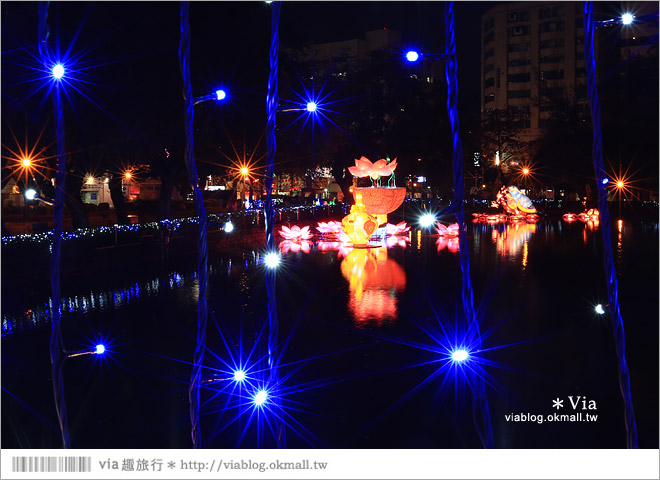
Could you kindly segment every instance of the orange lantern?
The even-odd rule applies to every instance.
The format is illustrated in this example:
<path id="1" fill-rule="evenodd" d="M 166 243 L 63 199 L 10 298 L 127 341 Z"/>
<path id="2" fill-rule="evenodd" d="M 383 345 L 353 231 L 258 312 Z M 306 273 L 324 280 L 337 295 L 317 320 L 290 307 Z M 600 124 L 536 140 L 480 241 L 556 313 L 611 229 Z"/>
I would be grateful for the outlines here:
<path id="1" fill-rule="evenodd" d="M 366 212 L 366 208 L 362 201 L 362 196 L 358 193 L 356 196 L 356 204 L 352 206 L 349 214 L 342 219 L 342 228 L 344 232 L 349 238 L 353 245 L 365 245 L 369 239 L 375 232 L 378 226 L 377 219 Z"/>

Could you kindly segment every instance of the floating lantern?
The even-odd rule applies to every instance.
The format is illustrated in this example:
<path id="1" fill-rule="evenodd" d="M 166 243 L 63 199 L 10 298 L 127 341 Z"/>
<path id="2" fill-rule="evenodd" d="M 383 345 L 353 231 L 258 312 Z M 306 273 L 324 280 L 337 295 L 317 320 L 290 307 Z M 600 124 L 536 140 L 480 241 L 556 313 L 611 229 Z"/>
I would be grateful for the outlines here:
<path id="1" fill-rule="evenodd" d="M 403 235 L 409 232 L 411 227 L 407 225 L 404 220 L 396 225 L 390 224 L 386 224 L 385 229 L 386 235 L 390 236 Z"/>
<path id="2" fill-rule="evenodd" d="M 284 226 L 279 230 L 279 234 L 284 238 L 288 240 L 309 240 L 312 236 L 311 232 L 309 231 L 310 227 L 309 226 L 301 227 L 295 225 L 291 228 Z"/>
<path id="3" fill-rule="evenodd" d="M 387 224 L 387 214 L 396 210 L 405 200 L 406 188 L 402 187 L 356 187 L 355 192 L 362 195 L 362 201 L 366 208 L 366 212 L 377 217 L 378 225 Z"/>
<path id="4" fill-rule="evenodd" d="M 355 160 L 355 166 L 348 167 L 350 173 L 356 178 L 364 178 L 369 177 L 375 182 L 375 186 L 371 187 L 360 187 L 354 186 L 353 193 L 362 195 L 362 202 L 366 207 L 366 214 L 375 215 L 379 226 L 387 223 L 387 214 L 392 212 L 400 206 L 405 198 L 406 189 L 402 187 L 384 187 L 380 185 L 381 177 L 392 177 L 397 166 L 396 157 L 392 162 L 388 163 L 386 159 L 381 159 L 373 163 L 365 157 Z"/>
<path id="5" fill-rule="evenodd" d="M 459 229 L 458 222 L 448 226 L 446 226 L 438 222 L 436 229 L 437 233 L 441 236 L 448 237 L 457 237 L 459 233 Z"/>
<path id="6" fill-rule="evenodd" d="M 503 186 L 497 194 L 496 205 L 501 205 L 507 213 L 516 215 L 517 214 L 532 214 L 537 212 L 531 200 L 514 186 L 505 187 Z"/>
<path id="7" fill-rule="evenodd" d="M 352 206 L 349 215 L 343 218 L 342 223 L 342 228 L 344 232 L 349 238 L 353 245 L 358 246 L 364 246 L 372 235 L 374 234 L 378 226 L 377 219 L 373 216 L 367 213 L 360 194 L 356 194 L 356 204 Z"/>
<path id="8" fill-rule="evenodd" d="M 330 221 L 328 222 L 318 222 L 316 229 L 320 234 L 325 235 L 339 235 L 341 232 L 341 222 L 335 221 Z"/>

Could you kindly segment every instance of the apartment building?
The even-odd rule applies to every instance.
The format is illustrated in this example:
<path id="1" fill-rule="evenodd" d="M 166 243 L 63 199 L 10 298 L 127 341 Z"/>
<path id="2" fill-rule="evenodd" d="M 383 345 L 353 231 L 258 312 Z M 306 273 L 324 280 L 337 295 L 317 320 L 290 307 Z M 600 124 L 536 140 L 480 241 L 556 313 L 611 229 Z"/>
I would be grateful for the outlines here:
<path id="1" fill-rule="evenodd" d="M 583 2 L 571 2 L 541 3 L 537 2 L 515 2 L 494 7 L 482 16 L 482 84 L 481 109 L 482 115 L 493 109 L 504 110 L 509 109 L 520 114 L 521 137 L 528 141 L 538 138 L 550 120 L 552 99 L 573 98 L 586 102 L 586 76 L 584 56 Z"/>

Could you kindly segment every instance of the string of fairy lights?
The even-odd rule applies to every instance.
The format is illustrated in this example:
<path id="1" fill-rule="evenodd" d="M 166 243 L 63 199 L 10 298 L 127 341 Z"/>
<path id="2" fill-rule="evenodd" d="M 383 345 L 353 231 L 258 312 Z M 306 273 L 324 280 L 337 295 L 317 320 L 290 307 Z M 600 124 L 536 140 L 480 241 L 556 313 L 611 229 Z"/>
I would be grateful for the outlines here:
<path id="1" fill-rule="evenodd" d="M 97 238 L 109 235 L 113 235 L 117 232 L 143 233 L 159 231 L 165 228 L 171 234 L 184 225 L 200 223 L 197 216 L 178 219 L 169 219 L 151 222 L 122 225 L 103 226 L 95 228 L 84 228 L 62 233 L 62 241 L 66 241 Z M 260 221 L 261 210 L 245 210 L 245 211 L 217 214 L 208 214 L 209 223 L 213 225 L 219 225 L 221 229 L 227 233 L 231 233 L 234 229 L 234 222 L 244 218 L 256 223 Z M 2 247 L 19 244 L 28 244 L 51 243 L 53 231 L 39 233 L 23 234 L 2 237 Z M 298 217 L 310 214 L 314 215 L 329 212 L 328 206 L 297 206 L 275 209 L 275 214 L 281 218 L 288 214 L 294 214 Z M 347 207 L 341 204 L 342 213 L 346 211 Z"/>

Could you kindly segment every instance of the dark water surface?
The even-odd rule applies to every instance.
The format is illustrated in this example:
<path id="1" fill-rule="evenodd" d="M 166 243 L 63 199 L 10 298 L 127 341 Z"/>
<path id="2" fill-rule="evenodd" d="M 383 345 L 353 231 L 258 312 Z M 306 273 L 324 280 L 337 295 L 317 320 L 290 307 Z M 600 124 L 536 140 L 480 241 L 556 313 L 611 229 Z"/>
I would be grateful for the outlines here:
<path id="1" fill-rule="evenodd" d="M 288 448 L 477 448 L 481 446 L 472 417 L 472 394 L 460 369 L 437 370 L 444 364 L 443 331 L 460 330 L 461 277 L 457 245 L 415 229 L 391 247 L 339 251 L 315 242 L 284 254 L 277 276 L 277 306 L 281 360 L 280 366 Z M 624 410 L 618 383 L 617 360 L 609 317 L 595 314 L 594 305 L 607 303 L 600 228 L 557 220 L 544 220 L 534 225 L 472 224 L 468 227 L 472 279 L 483 339 L 480 357 L 487 360 L 488 397 L 496 448 L 625 448 Z M 195 262 L 170 260 L 136 268 L 126 265 L 126 275 L 93 270 L 87 277 L 63 278 L 63 336 L 68 349 L 79 352 L 103 341 L 110 351 L 102 356 L 89 355 L 68 359 L 63 370 L 72 446 L 88 448 L 187 448 L 191 447 L 188 394 L 197 323 Z M 56 448 L 61 445 L 50 380 L 48 290 L 7 291 L 3 285 L 2 312 L 2 445 L 6 448 Z M 658 448 L 658 222 L 625 221 L 612 229 L 633 399 L 641 447 Z M 211 257 L 208 296 L 212 313 L 208 328 L 205 379 L 213 378 L 242 348 L 244 361 L 256 342 L 251 361 L 261 358 L 267 294 L 260 254 L 257 250 Z M 201 430 L 205 448 L 275 446 L 268 418 L 257 436 L 257 415 L 237 417 L 225 380 L 206 385 L 202 391 Z M 596 414 L 591 422 L 547 421 L 554 412 Z M 506 419 L 520 414 L 544 416 L 544 423 Z M 564 400 L 562 410 L 552 409 L 555 398 Z M 3 270 L 3 284 L 12 278 Z M 575 412 L 568 397 L 578 403 Z"/>

